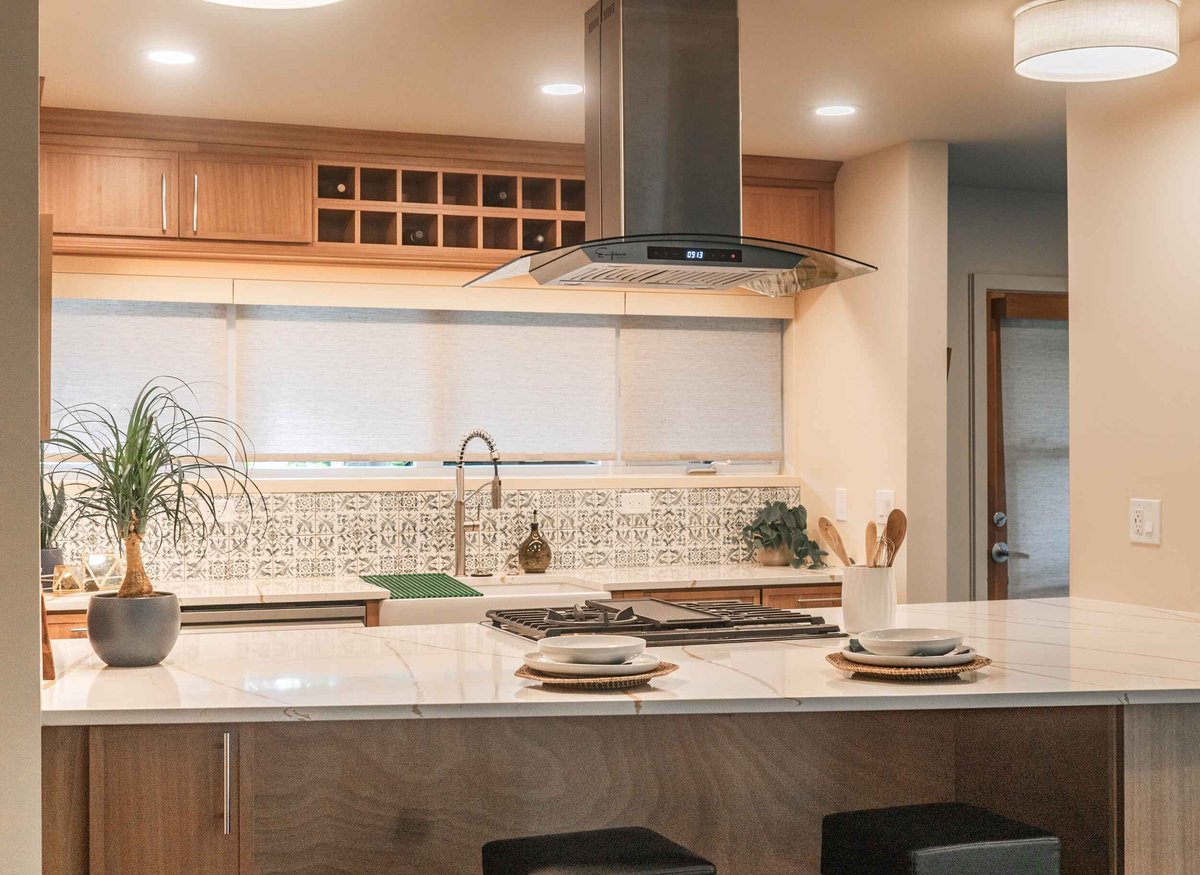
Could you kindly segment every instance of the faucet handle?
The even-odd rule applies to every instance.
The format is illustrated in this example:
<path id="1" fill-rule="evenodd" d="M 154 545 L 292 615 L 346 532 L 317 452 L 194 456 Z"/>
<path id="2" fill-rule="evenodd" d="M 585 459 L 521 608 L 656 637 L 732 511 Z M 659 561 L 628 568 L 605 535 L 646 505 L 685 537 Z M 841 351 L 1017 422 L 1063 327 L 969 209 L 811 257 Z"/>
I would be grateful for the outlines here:
<path id="1" fill-rule="evenodd" d="M 475 522 L 465 522 L 462 528 L 464 532 L 479 532 L 481 528 L 481 523 L 477 521 Z"/>

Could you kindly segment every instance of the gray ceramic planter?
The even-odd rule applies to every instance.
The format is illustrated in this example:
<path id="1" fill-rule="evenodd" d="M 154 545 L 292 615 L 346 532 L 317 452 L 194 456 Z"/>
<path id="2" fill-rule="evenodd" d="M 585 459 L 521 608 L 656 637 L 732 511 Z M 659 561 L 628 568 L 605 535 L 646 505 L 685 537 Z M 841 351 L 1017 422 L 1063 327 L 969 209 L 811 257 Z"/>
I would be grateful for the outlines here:
<path id="1" fill-rule="evenodd" d="M 42 549 L 40 554 L 41 570 L 41 576 L 47 581 L 51 580 L 56 566 L 64 563 L 64 551 L 60 548 L 49 548 L 47 549 Z"/>
<path id="2" fill-rule="evenodd" d="M 115 593 L 97 594 L 90 599 L 87 614 L 88 639 L 97 654 L 106 664 L 116 667 L 144 667 L 158 664 L 170 653 L 180 635 L 181 615 L 178 598 L 174 593 L 156 592 L 150 596 L 131 598 L 118 598 Z"/>

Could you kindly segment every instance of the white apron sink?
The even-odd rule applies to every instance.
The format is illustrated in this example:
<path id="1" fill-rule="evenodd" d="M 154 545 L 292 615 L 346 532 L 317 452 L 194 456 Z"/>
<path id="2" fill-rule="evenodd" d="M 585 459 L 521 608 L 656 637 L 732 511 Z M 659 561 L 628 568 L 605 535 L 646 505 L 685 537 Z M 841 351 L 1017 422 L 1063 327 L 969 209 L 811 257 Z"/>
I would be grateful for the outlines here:
<path id="1" fill-rule="evenodd" d="M 565 577 L 550 575 L 523 575 L 514 577 L 464 577 L 458 579 L 481 593 L 480 597 L 388 599 L 381 603 L 380 625 L 389 626 L 481 622 L 487 611 L 497 609 L 570 606 L 591 599 L 606 599 L 610 594 L 592 584 Z"/>

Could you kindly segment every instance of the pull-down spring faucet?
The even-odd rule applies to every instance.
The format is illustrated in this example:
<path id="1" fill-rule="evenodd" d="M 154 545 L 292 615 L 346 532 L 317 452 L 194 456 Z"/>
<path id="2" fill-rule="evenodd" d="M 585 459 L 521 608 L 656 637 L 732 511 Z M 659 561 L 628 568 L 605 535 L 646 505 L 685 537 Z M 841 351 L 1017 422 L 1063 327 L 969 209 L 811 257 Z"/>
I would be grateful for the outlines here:
<path id="1" fill-rule="evenodd" d="M 456 469 L 456 482 L 454 507 L 454 547 L 455 553 L 454 564 L 456 576 L 464 576 L 466 572 L 466 533 L 478 531 L 481 525 L 477 522 L 466 523 L 466 506 L 468 501 L 490 484 L 491 489 L 491 503 L 493 509 L 500 509 L 502 499 L 501 482 L 498 472 L 498 465 L 500 461 L 493 438 L 485 430 L 477 429 L 467 434 L 461 442 Z M 488 446 L 493 466 L 493 477 L 490 483 L 484 483 L 469 495 L 466 494 L 465 477 L 465 455 L 468 444 L 475 438 L 482 440 Z"/>

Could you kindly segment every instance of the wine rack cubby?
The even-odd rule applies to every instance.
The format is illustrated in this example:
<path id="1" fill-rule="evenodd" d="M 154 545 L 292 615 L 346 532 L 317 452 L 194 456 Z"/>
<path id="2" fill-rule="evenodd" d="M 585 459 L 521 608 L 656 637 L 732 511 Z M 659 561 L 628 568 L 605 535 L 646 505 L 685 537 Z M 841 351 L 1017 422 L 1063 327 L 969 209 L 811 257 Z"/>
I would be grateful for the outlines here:
<path id="1" fill-rule="evenodd" d="M 441 250 L 469 252 L 500 260 L 522 253 L 581 243 L 585 238 L 583 178 L 550 175 L 386 165 L 371 165 L 316 161 L 315 214 L 316 243 L 339 249 L 349 248 L 377 254 L 432 253 Z"/>

